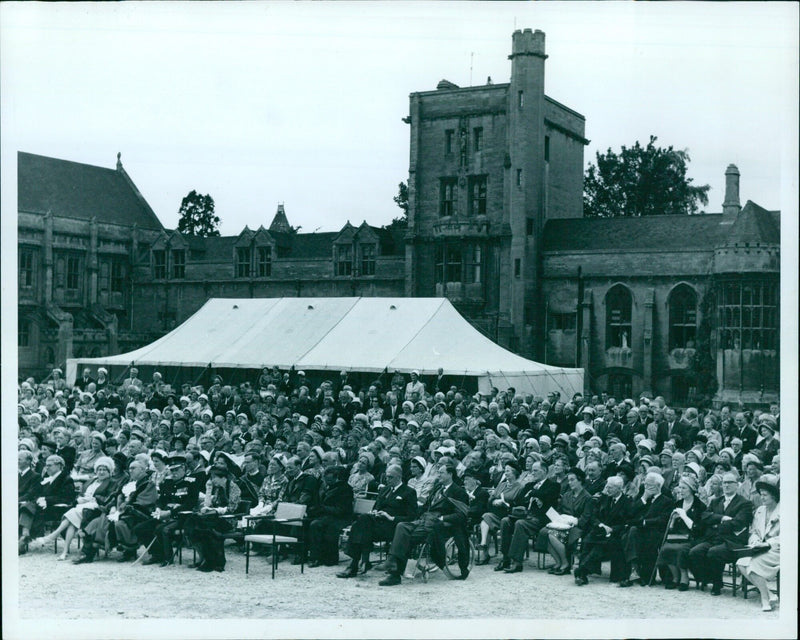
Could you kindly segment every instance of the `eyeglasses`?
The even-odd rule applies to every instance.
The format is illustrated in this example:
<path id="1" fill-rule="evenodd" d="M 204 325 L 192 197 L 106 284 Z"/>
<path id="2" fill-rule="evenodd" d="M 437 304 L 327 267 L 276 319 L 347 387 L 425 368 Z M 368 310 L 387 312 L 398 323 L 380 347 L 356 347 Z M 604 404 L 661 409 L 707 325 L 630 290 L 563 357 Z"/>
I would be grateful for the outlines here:
<path id="1" fill-rule="evenodd" d="M 738 482 L 736 481 L 722 481 L 722 484 L 738 484 Z"/>

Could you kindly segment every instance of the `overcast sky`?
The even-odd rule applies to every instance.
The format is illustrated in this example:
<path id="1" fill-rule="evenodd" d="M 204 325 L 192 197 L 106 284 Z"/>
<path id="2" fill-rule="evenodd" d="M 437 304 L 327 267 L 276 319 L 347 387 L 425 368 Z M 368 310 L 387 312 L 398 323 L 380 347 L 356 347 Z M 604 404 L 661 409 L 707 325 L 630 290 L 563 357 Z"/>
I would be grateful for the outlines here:
<path id="1" fill-rule="evenodd" d="M 511 37 L 514 28 L 542 28 L 547 37 L 546 94 L 586 116 L 585 164 L 595 159 L 595 153 L 657 135 L 660 143 L 690 150 L 690 175 L 697 184 L 711 184 L 709 212 L 721 211 L 726 165 L 736 163 L 741 171 L 741 196 L 769 208 L 781 208 L 782 164 L 797 151 L 797 4 L 510 3 L 244 4 L 123 3 L 82 5 L 1 3 L 0 10 L 4 156 L 20 150 L 112 168 L 120 150 L 125 168 L 166 227 L 175 228 L 181 199 L 193 188 L 214 197 L 224 236 L 238 234 L 244 226 L 269 225 L 278 203 L 284 202 L 290 222 L 306 231 L 339 229 L 346 220 L 382 225 L 400 213 L 392 199 L 408 171 L 409 127 L 400 120 L 408 113 L 408 93 L 433 89 L 442 77 L 461 85 L 509 81 Z"/>

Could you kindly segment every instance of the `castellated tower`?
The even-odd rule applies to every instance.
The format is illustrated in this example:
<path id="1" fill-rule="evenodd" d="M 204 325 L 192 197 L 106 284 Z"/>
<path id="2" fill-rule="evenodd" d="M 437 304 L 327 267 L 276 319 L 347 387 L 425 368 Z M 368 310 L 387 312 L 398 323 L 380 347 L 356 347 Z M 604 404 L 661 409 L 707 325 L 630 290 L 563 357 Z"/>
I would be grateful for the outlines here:
<path id="1" fill-rule="evenodd" d="M 442 79 L 434 90 L 411 93 L 409 115 L 404 119 L 410 126 L 409 197 L 409 224 L 406 248 L 406 296 L 446 296 L 477 328 L 502 345 L 528 357 L 541 358 L 534 345 L 542 343 L 543 319 L 539 288 L 541 268 L 540 243 L 545 220 L 552 218 L 577 218 L 582 216 L 583 158 L 585 120 L 582 115 L 545 96 L 545 33 L 526 29 L 512 33 L 510 82 L 463 87 Z"/>

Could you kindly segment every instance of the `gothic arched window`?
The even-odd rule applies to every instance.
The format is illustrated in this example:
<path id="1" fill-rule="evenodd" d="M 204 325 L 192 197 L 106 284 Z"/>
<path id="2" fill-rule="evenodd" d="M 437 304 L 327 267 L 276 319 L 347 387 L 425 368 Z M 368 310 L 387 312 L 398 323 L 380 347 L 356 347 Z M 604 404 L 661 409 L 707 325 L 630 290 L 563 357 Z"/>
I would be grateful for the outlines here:
<path id="1" fill-rule="evenodd" d="M 632 322 L 632 298 L 629 288 L 619 284 L 611 288 L 606 295 L 606 348 L 615 347 L 630 347 Z"/>
<path id="2" fill-rule="evenodd" d="M 689 285 L 681 284 L 672 290 L 669 299 L 669 350 L 680 348 L 694 348 L 695 344 L 697 328 L 697 294 Z"/>

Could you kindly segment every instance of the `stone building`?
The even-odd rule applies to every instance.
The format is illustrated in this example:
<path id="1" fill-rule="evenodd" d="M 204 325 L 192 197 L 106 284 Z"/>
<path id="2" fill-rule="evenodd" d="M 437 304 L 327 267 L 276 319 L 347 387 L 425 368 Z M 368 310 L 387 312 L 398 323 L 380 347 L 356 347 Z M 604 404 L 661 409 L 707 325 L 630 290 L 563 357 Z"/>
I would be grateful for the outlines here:
<path id="1" fill-rule="evenodd" d="M 269 228 L 245 229 L 237 236 L 198 238 L 165 229 L 123 168 L 119 156 L 115 170 L 21 152 L 18 156 L 18 347 L 20 376 L 45 377 L 53 366 L 63 366 L 67 358 L 94 357 L 128 351 L 153 341 L 185 320 L 212 297 L 349 296 L 402 296 L 404 291 L 404 242 L 402 230 L 372 227 L 365 222 L 356 227 L 347 222 L 339 232 L 295 234 L 280 204 Z"/>
<path id="2" fill-rule="evenodd" d="M 510 82 L 462 88 L 442 79 L 436 90 L 412 93 L 407 121 L 410 125 L 409 207 L 409 230 L 406 251 L 406 294 L 410 296 L 446 296 L 474 324 L 504 346 L 534 359 L 543 359 L 544 316 L 537 302 L 541 297 L 542 231 L 548 219 L 573 219 L 582 217 L 583 160 L 585 117 L 544 95 L 545 34 L 528 29 L 513 33 Z"/>
<path id="3" fill-rule="evenodd" d="M 63 365 L 68 357 L 97 356 L 124 350 L 150 336 L 136 336 L 139 328 L 133 313 L 132 284 L 135 264 L 149 259 L 150 244 L 163 230 L 163 226 L 125 171 L 118 156 L 116 169 L 109 169 L 21 152 L 18 156 L 18 348 L 20 374 L 42 375 L 55 365 Z"/>
<path id="4" fill-rule="evenodd" d="M 280 204 L 269 228 L 260 227 L 254 231 L 246 227 L 238 236 L 200 238 L 180 235 L 177 231 L 163 231 L 153 244 L 149 260 L 133 284 L 135 295 L 134 311 L 140 320 L 138 326 L 143 330 L 162 333 L 181 323 L 212 297 L 301 297 L 402 296 L 404 288 L 404 243 L 402 232 L 370 226 L 365 222 L 356 227 L 347 222 L 340 231 L 324 233 L 295 233 L 289 225 L 284 206 Z"/>
<path id="5" fill-rule="evenodd" d="M 436 90 L 414 93 L 410 97 L 409 231 L 407 235 L 405 292 L 410 296 L 447 296 L 471 322 L 497 342 L 523 355 L 552 365 L 584 367 L 588 391 L 607 391 L 619 398 L 649 392 L 679 402 L 695 400 L 699 345 L 716 366 L 717 402 L 767 403 L 777 397 L 779 386 L 779 288 L 780 214 L 751 203 L 739 206 L 739 171 L 733 164 L 726 170 L 726 191 L 722 214 L 604 219 L 582 218 L 584 117 L 544 94 L 545 35 L 528 29 L 513 33 L 510 83 L 461 88 L 443 79 Z"/>
<path id="6" fill-rule="evenodd" d="M 542 304 L 546 317 L 545 361 L 552 364 L 584 367 L 588 389 L 605 391 L 619 398 L 643 393 L 661 395 L 678 404 L 695 400 L 695 364 L 699 348 L 705 349 L 714 363 L 718 389 L 713 401 L 765 404 L 778 398 L 780 347 L 780 212 L 766 210 L 751 202 L 739 207 L 739 170 L 731 164 L 726 171 L 726 195 L 722 214 L 548 221 L 544 231 Z"/>

